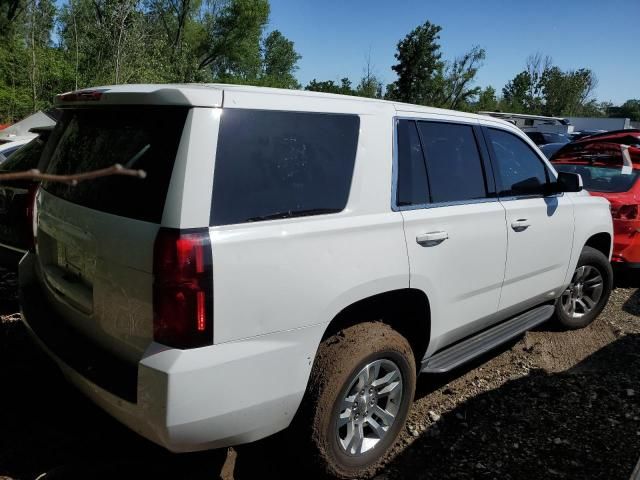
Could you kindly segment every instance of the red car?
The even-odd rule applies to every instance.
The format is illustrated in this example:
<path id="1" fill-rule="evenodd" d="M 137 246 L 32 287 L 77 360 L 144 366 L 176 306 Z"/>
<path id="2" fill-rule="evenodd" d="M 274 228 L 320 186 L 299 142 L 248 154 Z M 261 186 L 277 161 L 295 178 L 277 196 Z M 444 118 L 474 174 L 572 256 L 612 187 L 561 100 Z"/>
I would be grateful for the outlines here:
<path id="1" fill-rule="evenodd" d="M 614 246 L 612 260 L 615 267 L 640 269 L 640 183 L 637 179 L 640 175 L 640 130 L 622 130 L 584 137 L 561 148 L 550 159 L 557 170 L 581 174 L 585 189 L 592 195 L 605 197 L 611 204 L 614 228 Z"/>

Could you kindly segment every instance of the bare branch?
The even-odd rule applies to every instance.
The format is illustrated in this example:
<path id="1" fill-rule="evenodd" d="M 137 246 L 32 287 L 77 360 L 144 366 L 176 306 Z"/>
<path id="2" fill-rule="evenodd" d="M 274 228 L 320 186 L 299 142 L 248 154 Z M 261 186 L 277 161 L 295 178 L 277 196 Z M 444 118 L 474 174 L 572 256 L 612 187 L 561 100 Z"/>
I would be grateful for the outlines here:
<path id="1" fill-rule="evenodd" d="M 129 176 L 142 179 L 146 178 L 146 171 L 124 168 L 121 164 L 116 164 L 110 167 L 76 174 L 65 175 L 61 175 L 42 173 L 36 169 L 20 172 L 0 173 L 0 181 L 15 180 L 22 180 L 45 181 L 62 183 L 66 183 L 72 185 L 76 185 L 82 181 L 117 175 L 122 176 Z"/>

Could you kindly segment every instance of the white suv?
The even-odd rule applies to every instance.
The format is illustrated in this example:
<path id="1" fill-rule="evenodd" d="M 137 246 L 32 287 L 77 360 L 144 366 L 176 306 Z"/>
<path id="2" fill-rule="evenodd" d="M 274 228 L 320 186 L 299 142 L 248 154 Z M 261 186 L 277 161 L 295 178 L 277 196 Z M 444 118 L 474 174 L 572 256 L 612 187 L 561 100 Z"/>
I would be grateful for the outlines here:
<path id="1" fill-rule="evenodd" d="M 578 328 L 592 322 L 606 304 L 613 283 L 609 261 L 613 226 L 607 201 L 582 192 L 579 175 L 557 173 L 531 141 L 513 125 L 493 118 L 399 103 L 326 94 L 224 85 L 127 85 L 59 95 L 55 104 L 64 111 L 44 154 L 41 167 L 58 174 L 99 169 L 116 163 L 147 171 L 147 178 L 111 177 L 69 185 L 43 182 L 36 199 L 36 247 L 20 264 L 21 303 L 25 323 L 70 380 L 103 409 L 145 437 L 177 453 L 252 442 L 288 427 L 296 416 L 322 469 L 341 477 L 370 475 L 398 436 L 413 398 L 417 372 L 445 372 L 554 316 L 567 327 Z"/>

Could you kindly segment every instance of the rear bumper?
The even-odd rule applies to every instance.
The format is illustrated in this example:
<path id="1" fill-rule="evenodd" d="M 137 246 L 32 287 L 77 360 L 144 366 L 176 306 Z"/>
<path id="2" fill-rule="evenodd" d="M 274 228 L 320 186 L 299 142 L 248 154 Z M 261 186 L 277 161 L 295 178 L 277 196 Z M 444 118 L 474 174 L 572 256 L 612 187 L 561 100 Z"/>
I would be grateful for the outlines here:
<path id="1" fill-rule="evenodd" d="M 137 365 L 131 365 L 136 374 L 135 397 L 127 400 L 110 384 L 100 377 L 93 378 L 79 367 L 71 366 L 77 362 L 42 334 L 37 325 L 41 319 L 36 317 L 49 314 L 45 321 L 56 324 L 62 320 L 52 316 L 51 309 L 33 309 L 29 306 L 36 302 L 34 285 L 27 284 L 29 275 L 22 275 L 22 270 L 28 268 L 30 254 L 21 264 L 21 287 L 23 320 L 37 341 L 59 366 L 66 377 L 95 403 L 121 422 L 148 439 L 176 453 L 216 448 L 250 442 L 273 434 L 289 425 L 302 400 L 317 347 L 324 330 L 324 325 L 282 332 L 245 340 L 189 350 L 172 349 L 155 343 L 150 345 Z"/>

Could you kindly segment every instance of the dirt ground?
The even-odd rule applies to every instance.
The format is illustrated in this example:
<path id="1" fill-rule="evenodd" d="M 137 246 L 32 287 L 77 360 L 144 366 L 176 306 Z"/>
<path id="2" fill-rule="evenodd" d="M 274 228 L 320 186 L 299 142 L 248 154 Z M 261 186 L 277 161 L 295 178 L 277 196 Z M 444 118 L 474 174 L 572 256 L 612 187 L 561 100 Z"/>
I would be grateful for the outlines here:
<path id="1" fill-rule="evenodd" d="M 549 323 L 448 376 L 422 376 L 419 381 L 417 396 L 404 433 L 377 479 L 422 479 L 629 479 L 640 453 L 640 280 L 620 279 L 606 310 L 592 326 L 581 331 L 563 332 Z M 296 454 L 295 441 L 283 434 L 239 448 L 194 454 L 173 455 L 141 438 L 102 412 L 64 382 L 54 365 L 33 345 L 15 314 L 17 307 L 14 276 L 0 271 L 0 403 L 0 479 L 114 479 L 118 478 L 191 479 L 233 479 L 311 477 Z"/>

